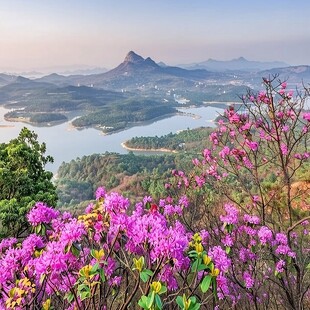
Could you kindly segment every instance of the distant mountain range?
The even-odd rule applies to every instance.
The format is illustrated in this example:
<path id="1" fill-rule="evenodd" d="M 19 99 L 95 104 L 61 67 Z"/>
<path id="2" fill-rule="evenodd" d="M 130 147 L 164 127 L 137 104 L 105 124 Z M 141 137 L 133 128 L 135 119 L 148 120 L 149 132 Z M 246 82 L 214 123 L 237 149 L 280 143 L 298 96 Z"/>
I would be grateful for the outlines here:
<path id="1" fill-rule="evenodd" d="M 116 91 L 141 91 L 159 89 L 165 90 L 174 89 L 178 89 L 204 92 L 213 85 L 231 85 L 235 85 L 253 87 L 261 85 L 261 77 L 279 74 L 282 79 L 289 79 L 291 83 L 310 82 L 310 67 L 305 65 L 301 66 L 289 66 L 282 62 L 267 62 L 249 61 L 242 57 L 228 61 L 219 61 L 210 59 L 204 62 L 188 65 L 182 65 L 186 68 L 169 66 L 161 62 L 157 63 L 153 61 L 150 57 L 144 58 L 133 51 L 130 51 L 118 66 L 107 72 L 87 75 L 83 74 L 73 74 L 66 76 L 55 73 L 33 80 L 37 83 L 46 83 L 60 87 L 71 86 L 86 86 Z M 18 77 L 5 74 L 0 74 L 0 87 L 14 82 Z"/>
<path id="2" fill-rule="evenodd" d="M 224 106 L 228 102 L 240 102 L 240 96 L 246 92 L 248 88 L 260 90 L 263 77 L 277 77 L 282 80 L 288 80 L 289 88 L 300 88 L 310 83 L 310 66 L 286 66 L 279 68 L 269 68 L 284 63 L 264 63 L 248 61 L 242 58 L 228 62 L 207 61 L 208 66 L 214 64 L 213 70 L 199 69 L 190 69 L 168 66 L 161 62 L 155 63 L 150 57 L 144 58 L 131 50 L 119 65 L 113 69 L 103 73 L 86 75 L 82 74 L 62 75 L 55 73 L 36 79 L 31 79 L 21 76 L 5 74 L 0 74 L 0 104 L 11 109 L 19 109 L 6 114 L 7 118 L 13 120 L 23 119 L 34 124 L 65 121 L 73 115 L 80 114 L 79 118 L 74 121 L 73 125 L 79 127 L 92 126 L 108 132 L 120 130 L 142 121 L 147 121 L 177 113 L 177 108 L 181 106 L 203 105 L 207 102 L 223 102 Z M 268 69 L 259 70 L 259 66 Z"/>
<path id="3" fill-rule="evenodd" d="M 140 88 L 159 87 L 178 87 L 176 86 L 190 87 L 194 86 L 195 81 L 225 78 L 222 74 L 199 69 L 189 70 L 177 67 L 156 64 L 150 57 L 144 59 L 144 58 L 132 51 L 130 51 L 119 65 L 115 68 L 109 71 L 100 74 L 68 76 L 66 77 L 54 74 L 43 77 L 36 80 L 52 83 L 59 85 L 71 84 L 72 85 L 85 85 L 109 89 L 123 89 L 128 90 Z"/>
<path id="4" fill-rule="evenodd" d="M 217 71 L 221 72 L 226 71 L 242 71 L 255 72 L 269 69 L 285 67 L 289 67 L 289 64 L 282 62 L 276 61 L 272 62 L 268 62 L 252 61 L 248 60 L 243 57 L 239 57 L 241 58 L 234 59 L 227 61 L 223 61 L 211 59 L 202 62 L 189 64 L 179 65 L 181 67 L 187 69 L 204 69 L 212 71 Z"/>

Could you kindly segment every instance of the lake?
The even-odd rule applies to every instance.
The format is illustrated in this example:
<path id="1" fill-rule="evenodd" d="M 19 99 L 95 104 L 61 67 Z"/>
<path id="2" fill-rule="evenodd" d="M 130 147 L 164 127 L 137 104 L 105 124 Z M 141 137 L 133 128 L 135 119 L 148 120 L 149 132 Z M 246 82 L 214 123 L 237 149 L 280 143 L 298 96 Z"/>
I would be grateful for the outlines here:
<path id="1" fill-rule="evenodd" d="M 68 162 L 72 159 L 96 153 L 115 152 L 124 154 L 129 152 L 121 146 L 121 143 L 135 136 L 159 136 L 167 134 L 171 132 L 174 133 L 180 130 L 198 128 L 196 127 L 207 126 L 213 127 L 216 125 L 211 121 L 216 118 L 223 110 L 219 108 L 211 107 L 206 107 L 183 109 L 179 110 L 200 116 L 200 118 L 194 118 L 190 116 L 181 115 L 177 115 L 148 124 L 132 127 L 123 131 L 108 135 L 104 135 L 98 130 L 91 128 L 80 130 L 73 128 L 70 121 L 65 123 L 49 127 L 40 127 L 18 122 L 9 122 L 4 120 L 4 115 L 8 110 L 0 106 L 0 142 L 7 142 L 17 136 L 22 128 L 26 127 L 34 131 L 38 134 L 38 140 L 47 144 L 47 154 L 53 156 L 54 160 L 53 164 L 46 167 L 50 171 L 55 172 L 63 161 Z"/>

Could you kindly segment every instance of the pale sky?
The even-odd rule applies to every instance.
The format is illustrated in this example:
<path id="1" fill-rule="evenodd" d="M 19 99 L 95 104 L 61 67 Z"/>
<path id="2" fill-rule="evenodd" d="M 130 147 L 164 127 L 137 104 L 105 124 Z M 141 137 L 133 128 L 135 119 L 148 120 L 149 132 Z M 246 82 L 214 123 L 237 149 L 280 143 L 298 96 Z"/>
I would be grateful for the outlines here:
<path id="1" fill-rule="evenodd" d="M 170 65 L 198 62 L 210 59 L 227 60 L 242 56 L 250 60 L 269 61 L 279 60 L 292 64 L 310 64 L 310 0 L 304 0 L 148 0 L 0 0 L 0 72 L 12 68 L 20 70 L 29 70 L 50 67 L 70 66 L 78 64 L 111 68 L 119 64 L 131 49 L 145 58 L 149 56 L 157 62 L 162 61 Z"/>

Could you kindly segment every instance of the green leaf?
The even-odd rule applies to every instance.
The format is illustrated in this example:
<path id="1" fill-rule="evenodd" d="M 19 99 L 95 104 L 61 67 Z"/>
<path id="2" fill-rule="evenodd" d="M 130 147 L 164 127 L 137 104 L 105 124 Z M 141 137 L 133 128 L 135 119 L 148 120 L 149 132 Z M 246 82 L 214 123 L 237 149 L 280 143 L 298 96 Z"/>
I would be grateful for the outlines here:
<path id="1" fill-rule="evenodd" d="M 42 228 L 42 224 L 40 224 L 35 227 L 35 232 L 36 234 L 40 234 Z"/>
<path id="2" fill-rule="evenodd" d="M 102 282 L 105 282 L 106 280 L 104 272 L 104 269 L 102 268 L 100 268 L 99 271 L 100 278 Z"/>
<path id="3" fill-rule="evenodd" d="M 97 273 L 97 272 L 99 268 L 99 264 L 97 263 L 93 266 L 92 267 L 90 271 L 90 275 L 98 274 Z"/>
<path id="4" fill-rule="evenodd" d="M 183 298 L 182 296 L 177 296 L 176 301 L 176 302 L 181 309 L 185 308 L 184 307 Z"/>
<path id="5" fill-rule="evenodd" d="M 162 309 L 162 302 L 160 297 L 157 293 L 155 296 L 155 300 L 156 306 L 160 309 Z"/>
<path id="6" fill-rule="evenodd" d="M 195 303 L 197 304 L 191 304 L 189 308 L 189 310 L 196 310 L 200 309 L 201 304 L 199 303 Z M 191 306 L 192 305 L 194 306 Z"/>
<path id="7" fill-rule="evenodd" d="M 141 280 L 145 283 L 148 281 L 149 277 L 148 273 L 144 271 L 141 272 L 140 275 Z"/>
<path id="8" fill-rule="evenodd" d="M 200 264 L 197 269 L 197 271 L 201 271 L 207 269 L 208 267 L 208 266 L 204 264 Z"/>
<path id="9" fill-rule="evenodd" d="M 228 233 L 231 233 L 233 229 L 233 224 L 229 224 L 228 223 L 227 228 Z"/>
<path id="10" fill-rule="evenodd" d="M 152 276 L 153 276 L 153 271 L 152 271 L 148 269 L 144 269 L 143 272 L 145 272 L 147 275 Z"/>
<path id="11" fill-rule="evenodd" d="M 231 250 L 231 248 L 227 246 L 226 246 L 225 250 L 226 254 L 229 254 Z"/>
<path id="12" fill-rule="evenodd" d="M 199 259 L 197 259 L 197 261 L 196 259 L 192 265 L 191 271 L 193 272 L 197 272 L 198 267 L 199 263 Z"/>
<path id="13" fill-rule="evenodd" d="M 160 291 L 157 293 L 160 295 L 167 292 L 167 287 L 163 285 L 162 284 Z"/>
<path id="14" fill-rule="evenodd" d="M 88 285 L 86 284 L 80 284 L 78 287 L 78 291 L 80 294 L 84 291 L 90 292 L 90 289 Z"/>
<path id="15" fill-rule="evenodd" d="M 42 225 L 42 229 L 41 234 L 42 235 L 44 236 L 46 233 L 46 227 L 43 223 Z"/>
<path id="16" fill-rule="evenodd" d="M 188 299 L 192 301 L 191 302 L 192 304 L 196 304 L 196 297 L 194 296 L 193 296 Z"/>
<path id="17" fill-rule="evenodd" d="M 70 292 L 70 293 L 67 294 L 65 298 L 65 300 L 66 298 L 69 304 L 74 300 L 74 294 Z"/>
<path id="18" fill-rule="evenodd" d="M 150 309 L 154 302 L 155 295 L 154 291 L 152 291 L 150 296 L 148 296 L 148 300 L 147 304 L 149 310 Z"/>
<path id="19" fill-rule="evenodd" d="M 85 299 L 90 297 L 91 295 L 90 291 L 85 291 L 83 292 L 82 292 L 80 296 L 82 302 L 84 299 Z"/>
<path id="20" fill-rule="evenodd" d="M 74 245 L 76 244 L 73 243 L 70 249 L 72 254 L 77 257 L 78 257 L 80 253 L 80 249 L 76 248 L 78 247 Z"/>
<path id="21" fill-rule="evenodd" d="M 213 294 L 216 301 L 218 299 L 217 292 L 217 285 L 216 278 L 214 277 L 212 277 L 212 280 Z"/>
<path id="22" fill-rule="evenodd" d="M 195 258 L 199 255 L 198 254 L 196 250 L 192 250 L 188 252 L 188 256 L 191 258 Z"/>
<path id="23" fill-rule="evenodd" d="M 144 309 L 148 309 L 147 306 L 147 302 L 148 298 L 147 297 L 143 295 L 143 297 L 142 295 L 139 301 L 138 300 L 138 305 Z"/>
<path id="24" fill-rule="evenodd" d="M 200 287 L 201 287 L 201 291 L 204 293 L 208 291 L 207 290 L 209 289 L 211 283 L 212 277 L 211 275 L 206 275 L 202 281 Z"/>

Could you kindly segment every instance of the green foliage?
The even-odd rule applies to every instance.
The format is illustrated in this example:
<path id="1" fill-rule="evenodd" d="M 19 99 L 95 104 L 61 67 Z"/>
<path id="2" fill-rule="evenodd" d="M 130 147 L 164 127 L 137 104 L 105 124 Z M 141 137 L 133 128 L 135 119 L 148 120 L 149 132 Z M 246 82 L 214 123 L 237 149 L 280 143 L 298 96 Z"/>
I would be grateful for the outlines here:
<path id="1" fill-rule="evenodd" d="M 180 308 L 180 309 L 185 310 L 196 310 L 200 309 L 200 303 L 197 303 L 196 297 L 194 296 L 191 297 L 187 299 L 184 293 L 183 296 L 178 296 L 176 300 L 177 303 Z"/>
<path id="2" fill-rule="evenodd" d="M 135 99 L 130 99 L 104 107 L 104 109 L 97 110 L 97 111 L 86 115 L 74 120 L 72 124 L 77 127 L 94 126 L 100 127 L 105 132 L 112 132 L 123 129 L 126 127 L 138 122 L 147 121 L 170 114 L 174 114 L 178 111 L 173 107 L 154 100 L 139 99 L 133 98 Z"/>
<path id="3" fill-rule="evenodd" d="M 73 160 L 69 163 L 62 163 L 58 171 L 57 188 L 57 192 L 59 199 L 60 205 L 75 205 L 82 201 L 93 199 L 93 193 L 98 186 L 103 185 L 109 190 L 119 186 L 124 190 L 129 191 L 134 198 L 141 197 L 149 193 L 159 198 L 164 192 L 164 181 L 167 176 L 170 176 L 171 170 L 179 166 L 182 160 L 171 154 L 150 156 L 129 154 L 123 154 L 107 153 L 105 154 L 95 154 L 88 156 L 84 156 L 80 159 Z"/>
<path id="4" fill-rule="evenodd" d="M 151 137 L 134 137 L 126 142 L 126 146 L 137 149 L 167 149 L 175 151 L 184 151 L 192 153 L 201 151 L 201 145 L 207 146 L 210 145 L 209 136 L 213 129 L 209 128 L 201 127 L 202 128 L 184 130 L 174 134 L 170 133 L 166 135 L 158 137 L 159 136 Z"/>
<path id="5" fill-rule="evenodd" d="M 54 112 L 48 113 L 43 113 L 29 112 L 22 110 L 16 110 L 6 113 L 5 118 L 5 119 L 9 120 L 11 119 L 12 120 L 16 119 L 21 120 L 23 119 L 36 124 L 44 124 L 52 122 L 64 122 L 68 120 L 66 116 L 60 113 L 52 113 Z"/>
<path id="6" fill-rule="evenodd" d="M 54 162 L 50 156 L 45 156 L 46 148 L 45 143 L 40 144 L 37 140 L 37 135 L 26 128 L 23 128 L 18 137 L 7 143 L 0 144 L 0 223 L 1 221 L 0 233 L 2 236 L 13 235 L 18 235 L 25 226 L 25 215 L 36 201 L 42 201 L 52 205 L 56 202 L 57 197 L 55 188 L 51 181 L 52 177 L 52 172 L 45 171 L 44 167 L 49 162 Z"/>
<path id="7" fill-rule="evenodd" d="M 163 308 L 163 304 L 160 295 L 166 293 L 167 291 L 167 287 L 161 284 L 161 282 L 153 282 L 150 286 L 151 290 L 147 296 L 143 295 L 138 302 L 138 304 L 141 308 L 146 309 L 150 309 L 159 310 Z"/>

